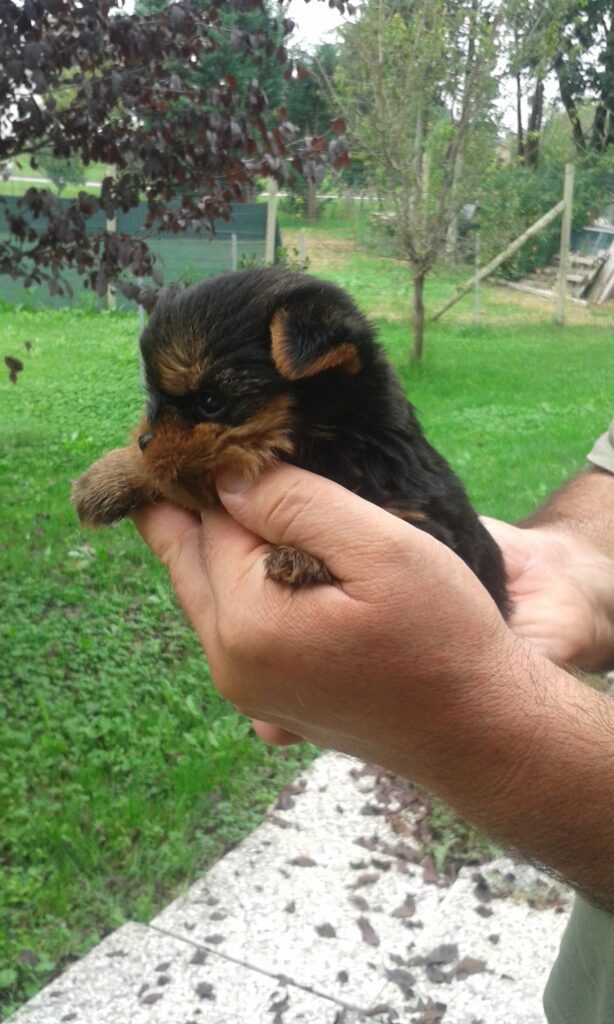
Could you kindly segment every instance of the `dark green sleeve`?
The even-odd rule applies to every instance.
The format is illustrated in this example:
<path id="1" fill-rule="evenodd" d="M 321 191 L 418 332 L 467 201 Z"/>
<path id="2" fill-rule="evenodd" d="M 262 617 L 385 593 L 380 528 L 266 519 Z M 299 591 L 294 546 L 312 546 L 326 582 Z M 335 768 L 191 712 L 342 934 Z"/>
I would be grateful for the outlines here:
<path id="1" fill-rule="evenodd" d="M 607 471 L 614 473 L 614 419 L 610 424 L 608 431 L 598 439 L 587 457 L 592 464 Z"/>
<path id="2" fill-rule="evenodd" d="M 563 937 L 559 954 L 548 981 L 544 996 L 544 1007 L 548 1024 L 614 1024 L 614 916 L 592 905 L 582 898 L 577 896 L 568 926 Z M 597 467 L 614 473 L 614 419 L 608 430 L 596 441 L 587 459 Z"/>
<path id="3" fill-rule="evenodd" d="M 581 897 L 577 897 L 568 926 L 564 934 L 559 954 L 548 981 L 544 996 L 544 1007 L 548 1024 L 612 1024 L 614 1020 L 614 916 L 590 904 Z"/>

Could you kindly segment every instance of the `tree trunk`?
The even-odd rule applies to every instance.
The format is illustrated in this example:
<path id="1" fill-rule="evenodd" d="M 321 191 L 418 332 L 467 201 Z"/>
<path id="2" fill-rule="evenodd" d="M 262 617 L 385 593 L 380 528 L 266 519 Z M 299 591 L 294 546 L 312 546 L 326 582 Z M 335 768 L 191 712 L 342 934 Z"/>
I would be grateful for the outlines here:
<path id="1" fill-rule="evenodd" d="M 525 166 L 535 168 L 538 166 L 540 137 L 543 113 L 544 85 L 542 79 L 537 79 L 532 100 L 530 115 L 528 121 L 524 155 L 524 160 Z"/>
<path id="2" fill-rule="evenodd" d="M 517 127 L 516 131 L 517 149 L 517 155 L 521 163 L 524 164 L 525 148 L 524 134 L 522 116 L 522 92 L 521 77 L 519 73 L 516 76 L 516 113 Z"/>
<path id="3" fill-rule="evenodd" d="M 605 150 L 605 135 L 608 113 L 607 109 L 603 103 L 599 101 L 595 110 L 591 134 L 591 150 L 595 152 L 601 152 Z"/>
<path id="4" fill-rule="evenodd" d="M 604 152 L 610 145 L 614 144 L 614 19 L 613 17 L 607 37 L 605 51 L 602 58 L 604 69 L 602 80 L 603 84 L 594 117 L 591 135 L 591 149 L 596 152 Z"/>
<path id="5" fill-rule="evenodd" d="M 554 67 L 558 79 L 561 98 L 564 105 L 572 127 L 572 136 L 573 142 L 578 153 L 582 155 L 586 152 L 586 142 L 573 92 L 569 82 L 566 76 L 566 70 L 562 56 L 559 56 L 555 62 Z"/>
<path id="6" fill-rule="evenodd" d="M 450 264 L 456 264 L 458 252 L 460 213 L 457 204 L 457 197 L 459 190 L 462 177 L 464 160 L 464 154 L 461 149 L 456 155 L 455 165 L 453 173 L 452 192 L 455 204 L 454 212 L 451 217 L 447 232 L 446 251 L 446 255 L 447 259 Z"/>
<path id="7" fill-rule="evenodd" d="M 424 302 L 423 298 L 425 275 L 423 271 L 414 271 L 412 279 L 412 295 L 411 318 L 413 341 L 411 353 L 411 361 L 416 362 L 420 361 L 423 351 L 424 335 Z"/>
<path id="8" fill-rule="evenodd" d="M 307 220 L 309 224 L 314 224 L 317 216 L 317 206 L 316 183 L 311 178 L 307 178 Z"/>

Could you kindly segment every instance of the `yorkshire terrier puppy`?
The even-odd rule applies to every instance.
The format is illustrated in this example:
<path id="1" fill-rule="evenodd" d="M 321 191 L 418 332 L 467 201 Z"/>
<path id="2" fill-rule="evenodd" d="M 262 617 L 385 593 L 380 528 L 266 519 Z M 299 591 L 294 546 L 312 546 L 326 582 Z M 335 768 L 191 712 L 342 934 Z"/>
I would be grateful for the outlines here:
<path id="1" fill-rule="evenodd" d="M 498 547 L 472 510 L 463 486 L 443 457 L 425 439 L 413 410 L 375 337 L 373 328 L 342 289 L 310 276 L 274 267 L 221 274 L 180 292 L 161 296 L 140 339 L 148 404 L 128 446 L 104 454 L 73 484 L 72 497 L 82 525 L 113 524 L 139 506 L 162 497 L 197 512 L 217 502 L 215 479 L 222 469 L 236 469 L 253 478 L 280 458 L 329 478 L 427 532 L 454 550 L 478 576 L 505 616 L 509 610 L 502 557 Z M 293 548 L 272 547 L 266 562 L 269 577 L 293 585 L 332 581 L 325 566 Z"/>

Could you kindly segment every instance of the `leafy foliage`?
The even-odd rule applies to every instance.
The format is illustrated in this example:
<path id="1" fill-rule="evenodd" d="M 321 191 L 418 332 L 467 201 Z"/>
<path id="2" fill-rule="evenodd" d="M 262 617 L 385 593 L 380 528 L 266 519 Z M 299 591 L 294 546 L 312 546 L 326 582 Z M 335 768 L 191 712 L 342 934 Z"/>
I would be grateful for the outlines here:
<path id="1" fill-rule="evenodd" d="M 323 42 L 313 53 L 294 51 L 298 71 L 286 83 L 285 100 L 290 120 L 296 124 L 302 136 L 320 137 L 325 134 L 328 125 L 334 122 L 335 112 L 331 86 L 339 56 L 337 45 Z M 295 177 L 291 184 L 291 208 L 293 212 L 303 214 L 309 223 L 313 223 L 321 212 L 322 203 L 318 201 L 316 193 L 317 186 L 323 187 L 327 170 L 323 162 L 318 165 L 314 163 L 308 175 L 301 178 Z"/>
<path id="2" fill-rule="evenodd" d="M 614 10 L 609 0 L 576 0 L 568 5 L 566 16 L 560 30 L 559 43 L 553 64 L 558 79 L 561 97 L 572 126 L 573 137 L 580 154 L 590 149 L 599 153 L 614 144 Z M 583 99 L 589 97 L 596 99 L 592 126 L 589 133 L 583 131 L 579 115 L 579 107 Z"/>
<path id="3" fill-rule="evenodd" d="M 84 0 L 78 6 L 65 0 L 27 0 L 23 5 L 8 1 L 0 6 L 0 48 L 4 56 L 0 77 L 0 162 L 28 158 L 35 168 L 39 152 L 49 151 L 55 159 L 103 162 L 112 169 L 102 182 L 100 198 L 81 192 L 65 213 L 50 190 L 30 188 L 21 199 L 19 213 L 5 212 L 10 238 L 0 244 L 0 272 L 23 278 L 26 284 L 46 282 L 52 294 L 67 291 L 60 272 L 66 267 L 76 267 L 85 284 L 103 296 L 111 283 L 149 308 L 162 281 L 147 245 L 139 239 L 105 231 L 86 235 L 86 221 L 101 210 L 109 221 L 117 209 L 130 210 L 144 193 L 149 204 L 145 227 L 162 227 L 175 233 L 190 225 L 210 229 L 214 218 L 228 218 L 230 202 L 241 201 L 257 176 L 271 176 L 283 184 L 292 170 L 310 175 L 323 158 L 338 166 L 348 158 L 340 124 L 328 148 L 324 138 L 300 140 L 283 107 L 273 114 L 258 78 L 241 81 L 228 71 L 203 78 L 201 68 L 214 60 L 226 33 L 238 60 L 245 56 L 257 67 L 276 61 L 288 78 L 293 73 L 283 41 L 294 25 L 283 18 L 275 39 L 262 30 L 254 32 L 232 20 L 262 10 L 263 0 L 215 0 L 205 7 L 194 0 L 180 0 L 150 14 L 127 14 L 110 0 Z M 140 278 L 149 278 L 155 287 L 139 286 Z"/>
<path id="4" fill-rule="evenodd" d="M 85 176 L 83 166 L 80 161 L 73 158 L 65 159 L 56 157 L 49 153 L 43 152 L 37 157 L 37 164 L 46 176 L 51 179 L 56 187 L 58 195 L 62 193 L 67 184 L 84 184 Z"/>
<path id="5" fill-rule="evenodd" d="M 517 142 L 518 156 L 528 166 L 537 166 L 540 147 L 544 106 L 544 82 L 549 75 L 556 78 L 560 98 L 566 114 L 577 157 L 583 158 L 589 153 L 601 153 L 614 143 L 614 10 L 609 0 L 506 0 L 506 19 L 510 45 L 510 70 L 516 78 L 519 103 L 525 87 L 531 92 L 529 122 L 525 132 L 518 112 Z M 590 103 L 591 109 L 590 124 L 581 114 Z"/>
<path id="6" fill-rule="evenodd" d="M 204 90 L 211 90 L 230 75 L 235 81 L 238 94 L 245 95 L 251 81 L 256 78 L 266 97 L 268 110 L 274 111 L 282 104 L 287 63 L 278 59 L 275 50 L 284 45 L 288 24 L 284 22 L 281 9 L 272 0 L 264 0 L 260 5 L 238 8 L 232 4 L 219 5 L 217 22 L 209 27 L 209 35 L 215 46 L 202 54 L 192 68 L 190 79 Z M 136 0 L 135 13 L 142 15 L 161 14 L 168 6 L 168 0 Z M 240 32 L 249 34 L 255 46 L 247 49 L 237 45 L 237 37 Z M 208 0 L 194 0 L 193 7 L 200 10 L 200 17 L 206 16 L 209 5 Z M 268 55 L 263 59 L 262 46 L 268 54 L 273 44 L 272 59 Z"/>
<path id="7" fill-rule="evenodd" d="M 497 254 L 530 224 L 559 202 L 562 195 L 564 171 L 563 163 L 555 160 L 544 161 L 534 170 L 518 163 L 505 165 L 493 164 L 485 173 L 478 192 L 480 231 L 485 242 L 483 256 L 485 261 Z M 579 230 L 592 220 L 612 190 L 614 180 L 611 168 L 611 159 L 606 155 L 588 157 L 576 163 L 572 230 Z M 552 224 L 535 236 L 501 267 L 500 273 L 511 278 L 517 278 L 547 265 L 560 246 L 560 222 L 557 218 Z"/>
<path id="8" fill-rule="evenodd" d="M 467 195 L 468 178 L 476 165 L 476 148 L 481 132 L 491 119 L 491 103 L 495 94 L 494 72 L 497 55 L 497 34 L 502 18 L 501 6 L 485 0 L 451 3 L 447 0 L 407 0 L 370 0 L 362 6 L 359 22 L 344 29 L 344 44 L 336 78 L 340 101 L 348 126 L 369 163 L 371 182 L 392 212 L 401 254 L 411 265 L 413 277 L 413 359 L 421 358 L 424 316 L 423 281 L 445 249 Z"/>

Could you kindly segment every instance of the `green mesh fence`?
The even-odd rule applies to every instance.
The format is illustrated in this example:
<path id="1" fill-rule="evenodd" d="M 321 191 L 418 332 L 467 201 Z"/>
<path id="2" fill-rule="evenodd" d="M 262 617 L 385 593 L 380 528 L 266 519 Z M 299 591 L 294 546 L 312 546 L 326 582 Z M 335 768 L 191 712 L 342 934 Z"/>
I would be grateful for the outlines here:
<path id="1" fill-rule="evenodd" d="M 144 239 L 156 255 L 156 260 L 166 283 L 177 282 L 189 284 L 222 271 L 253 263 L 264 263 L 267 208 L 266 203 L 232 204 L 230 221 L 214 221 L 215 232 L 212 238 L 204 231 L 187 230 L 177 234 L 143 229 L 147 208 L 145 202 L 126 213 L 117 211 L 116 230 Z M 46 286 L 40 285 L 25 288 L 20 280 L 13 279 L 8 275 L 0 275 L 0 299 L 12 303 L 25 303 L 30 306 L 58 307 L 72 305 L 90 308 L 107 308 L 107 299 L 84 287 L 78 273 L 68 270 L 63 276 L 73 289 L 73 298 L 50 295 Z M 0 243 L 8 238 L 4 207 L 17 211 L 17 197 L 4 197 L 4 204 L 0 204 Z M 87 220 L 87 232 L 95 233 L 105 230 L 104 214 L 98 213 Z M 128 309 L 136 307 L 118 292 L 116 296 L 116 309 Z M 278 228 L 276 234 L 276 249 L 281 243 Z M 68 205 L 69 200 L 60 200 L 61 204 Z"/>

